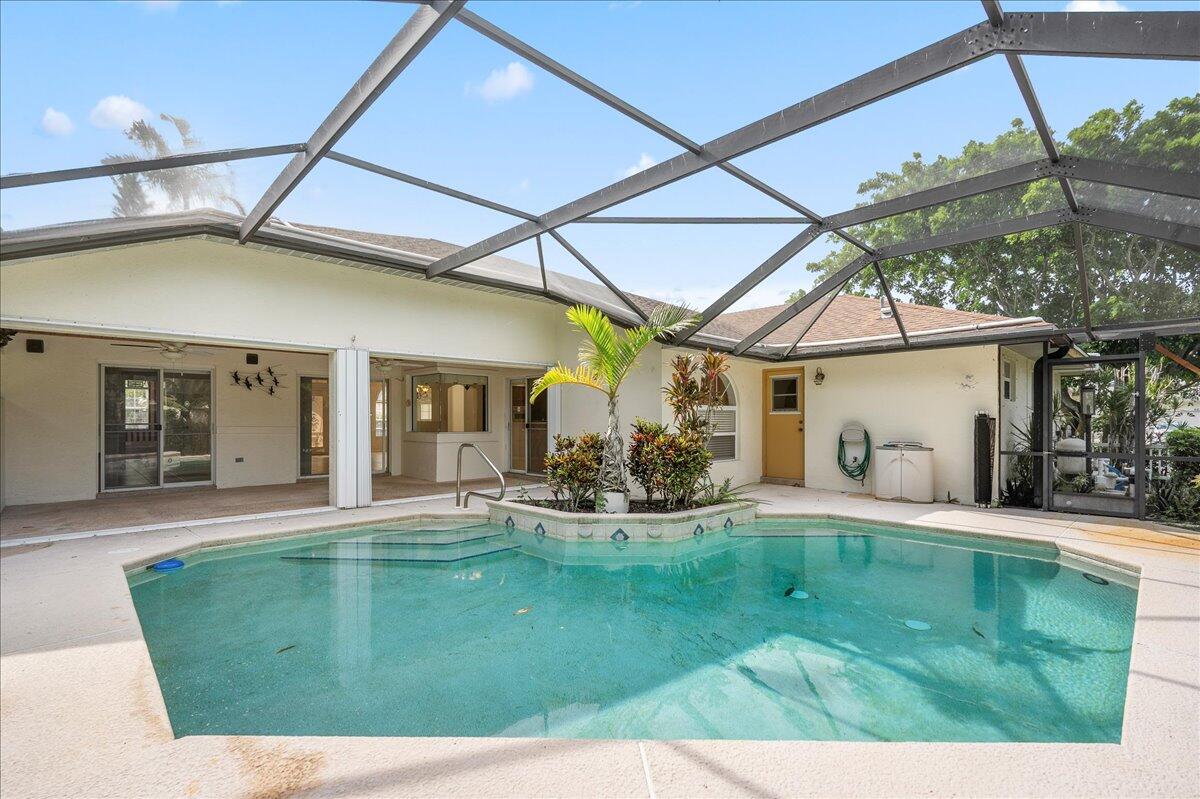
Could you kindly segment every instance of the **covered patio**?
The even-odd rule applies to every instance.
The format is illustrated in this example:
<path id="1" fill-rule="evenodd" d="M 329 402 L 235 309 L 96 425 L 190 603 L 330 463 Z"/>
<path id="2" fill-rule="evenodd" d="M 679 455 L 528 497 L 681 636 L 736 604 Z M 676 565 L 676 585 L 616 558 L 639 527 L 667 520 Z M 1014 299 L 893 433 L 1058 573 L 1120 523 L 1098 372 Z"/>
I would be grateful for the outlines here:
<path id="1" fill-rule="evenodd" d="M 314 479 L 290 484 L 218 489 L 212 487 L 188 488 L 142 493 L 107 495 L 92 500 L 15 506 L 0 512 L 0 541 L 5 547 L 74 534 L 117 530 L 176 526 L 181 523 L 229 517 L 276 516 L 287 513 L 328 509 L 328 480 Z M 457 485 L 453 482 L 437 482 L 396 475 L 378 475 L 372 478 L 372 495 L 376 504 L 453 495 Z M 509 472 L 505 477 L 510 492 L 522 486 L 538 485 L 539 477 Z M 462 481 L 463 490 L 485 490 L 495 493 L 497 480 L 484 478 Z"/>

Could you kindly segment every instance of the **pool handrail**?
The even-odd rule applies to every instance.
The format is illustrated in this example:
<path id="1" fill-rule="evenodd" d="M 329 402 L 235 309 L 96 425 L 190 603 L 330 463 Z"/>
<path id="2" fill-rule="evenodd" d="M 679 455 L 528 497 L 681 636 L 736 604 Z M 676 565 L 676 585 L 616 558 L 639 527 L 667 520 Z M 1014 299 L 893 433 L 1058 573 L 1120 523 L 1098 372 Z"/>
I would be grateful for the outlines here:
<path id="1" fill-rule="evenodd" d="M 492 461 L 476 444 L 469 442 L 460 443 L 457 453 L 457 463 L 455 507 L 467 508 L 471 496 L 477 496 L 484 499 L 493 499 L 502 500 L 506 492 L 506 481 L 503 474 Z M 462 458 L 463 450 L 468 447 L 475 450 L 496 475 L 500 481 L 500 493 L 496 497 L 477 491 L 467 491 L 464 498 L 462 491 Z"/>

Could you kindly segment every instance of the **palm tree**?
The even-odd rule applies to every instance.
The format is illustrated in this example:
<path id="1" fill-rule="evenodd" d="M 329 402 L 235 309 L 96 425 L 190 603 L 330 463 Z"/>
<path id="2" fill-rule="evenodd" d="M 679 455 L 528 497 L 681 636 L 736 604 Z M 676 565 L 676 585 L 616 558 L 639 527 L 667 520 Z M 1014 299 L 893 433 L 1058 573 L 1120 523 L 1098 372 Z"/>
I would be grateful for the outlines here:
<path id="1" fill-rule="evenodd" d="M 168 211 L 186 210 L 199 205 L 210 204 L 219 207 L 231 207 L 244 215 L 246 210 L 233 194 L 233 175 L 228 165 L 200 164 L 175 168 L 113 176 L 114 197 L 113 216 L 118 217 L 133 217 L 145 215 L 155 209 L 155 197 L 164 201 Z M 185 118 L 160 113 L 160 120 L 174 127 L 180 142 L 180 150 L 176 151 L 156 128 L 145 120 L 135 120 L 123 133 L 142 152 L 106 156 L 101 162 L 105 164 L 114 164 L 151 158 L 160 158 L 194 149 L 202 143 L 193 134 L 190 124 Z"/>
<path id="2" fill-rule="evenodd" d="M 579 365 L 572 370 L 558 363 L 534 383 L 530 401 L 552 386 L 577 385 L 594 389 L 606 394 L 608 406 L 608 425 L 603 437 L 604 444 L 599 484 L 600 491 L 628 493 L 626 481 L 625 452 L 620 432 L 617 403 L 620 386 L 635 366 L 640 355 L 656 338 L 676 332 L 696 323 L 698 316 L 689 308 L 663 304 L 657 307 L 644 323 L 619 335 L 608 317 L 596 308 L 580 305 L 569 308 L 566 313 L 569 323 L 587 336 L 579 348 Z"/>

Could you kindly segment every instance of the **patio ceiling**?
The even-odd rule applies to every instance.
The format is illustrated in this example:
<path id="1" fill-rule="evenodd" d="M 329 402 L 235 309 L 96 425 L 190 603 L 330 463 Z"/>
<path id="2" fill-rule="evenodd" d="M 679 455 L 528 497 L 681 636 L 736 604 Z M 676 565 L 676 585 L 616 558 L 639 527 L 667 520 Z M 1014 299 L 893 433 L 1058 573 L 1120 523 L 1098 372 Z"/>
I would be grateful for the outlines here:
<path id="1" fill-rule="evenodd" d="M 326 256 L 356 259 L 430 279 L 463 281 L 536 294 L 561 302 L 598 304 L 626 325 L 644 319 L 647 312 L 569 241 L 560 229 L 569 224 L 795 225 L 796 234 L 702 311 L 698 324 L 674 337 L 677 345 L 704 346 L 771 361 L 990 342 L 1103 340 L 1146 332 L 1200 333 L 1199 319 L 1166 319 L 1126 325 L 1093 325 L 1082 226 L 1093 226 L 1161 240 L 1200 254 L 1200 216 L 1193 201 L 1200 200 L 1200 173 L 1068 156 L 1060 152 L 1022 58 L 1026 55 L 1200 61 L 1200 11 L 1006 13 L 995 0 L 982 0 L 982 20 L 977 24 L 706 143 L 696 142 L 469 10 L 464 0 L 419 2 L 409 19 L 306 142 L 210 151 L 0 177 L 0 190 L 290 154 L 291 158 L 249 212 L 239 217 L 184 215 L 173 220 L 92 226 L 52 245 L 64 249 L 150 239 L 190 230 L 263 246 L 288 246 Z M 335 150 L 335 146 L 435 37 L 451 22 L 468 27 L 683 149 L 681 154 L 538 215 Z M 731 160 L 994 55 L 1003 57 L 1044 148 L 1044 157 L 825 216 L 735 164 Z M 1077 327 L 1046 325 L 1002 332 L 974 330 L 909 335 L 880 262 L 1042 228 L 1071 225 L 1084 323 Z M 513 217 L 521 221 L 508 229 L 439 258 L 397 258 L 385 249 L 326 240 L 271 221 L 271 214 L 323 158 Z M 990 220 L 926 238 L 874 245 L 853 234 L 853 226 L 1044 180 L 1055 180 L 1062 194 L 1061 207 L 1037 213 Z M 704 334 L 707 325 L 826 233 L 841 238 L 862 253 L 739 342 Z M 623 216 L 602 214 L 607 209 L 714 167 L 785 207 L 789 214 L 777 216 Z M 872 270 L 893 313 L 897 341 L 801 345 L 801 340 L 840 291 L 863 270 Z M 1136 210 L 1089 206 L 1079 186 L 1117 186 L 1156 200 L 1181 198 L 1189 212 L 1183 221 L 1164 202 L 1146 202 Z M 608 290 L 548 279 L 541 247 L 548 235 Z M 489 259 L 504 249 L 531 239 L 538 244 L 538 273 L 518 282 L 488 268 Z M 5 235 L 5 258 L 46 253 L 49 234 Z M 818 308 L 792 346 L 760 342 L 812 306 Z"/>

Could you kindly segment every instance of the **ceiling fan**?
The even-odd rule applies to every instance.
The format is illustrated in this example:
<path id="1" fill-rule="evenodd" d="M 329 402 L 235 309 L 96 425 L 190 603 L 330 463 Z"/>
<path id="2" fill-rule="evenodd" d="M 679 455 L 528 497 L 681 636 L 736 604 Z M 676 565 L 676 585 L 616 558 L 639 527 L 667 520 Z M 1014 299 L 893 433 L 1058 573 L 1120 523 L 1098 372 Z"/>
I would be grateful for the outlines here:
<path id="1" fill-rule="evenodd" d="M 157 349 L 163 358 L 174 361 L 182 359 L 190 354 L 210 355 L 215 353 L 211 350 L 193 348 L 190 344 L 182 342 L 159 342 L 157 343 L 112 343 L 112 346 L 149 349 Z"/>

